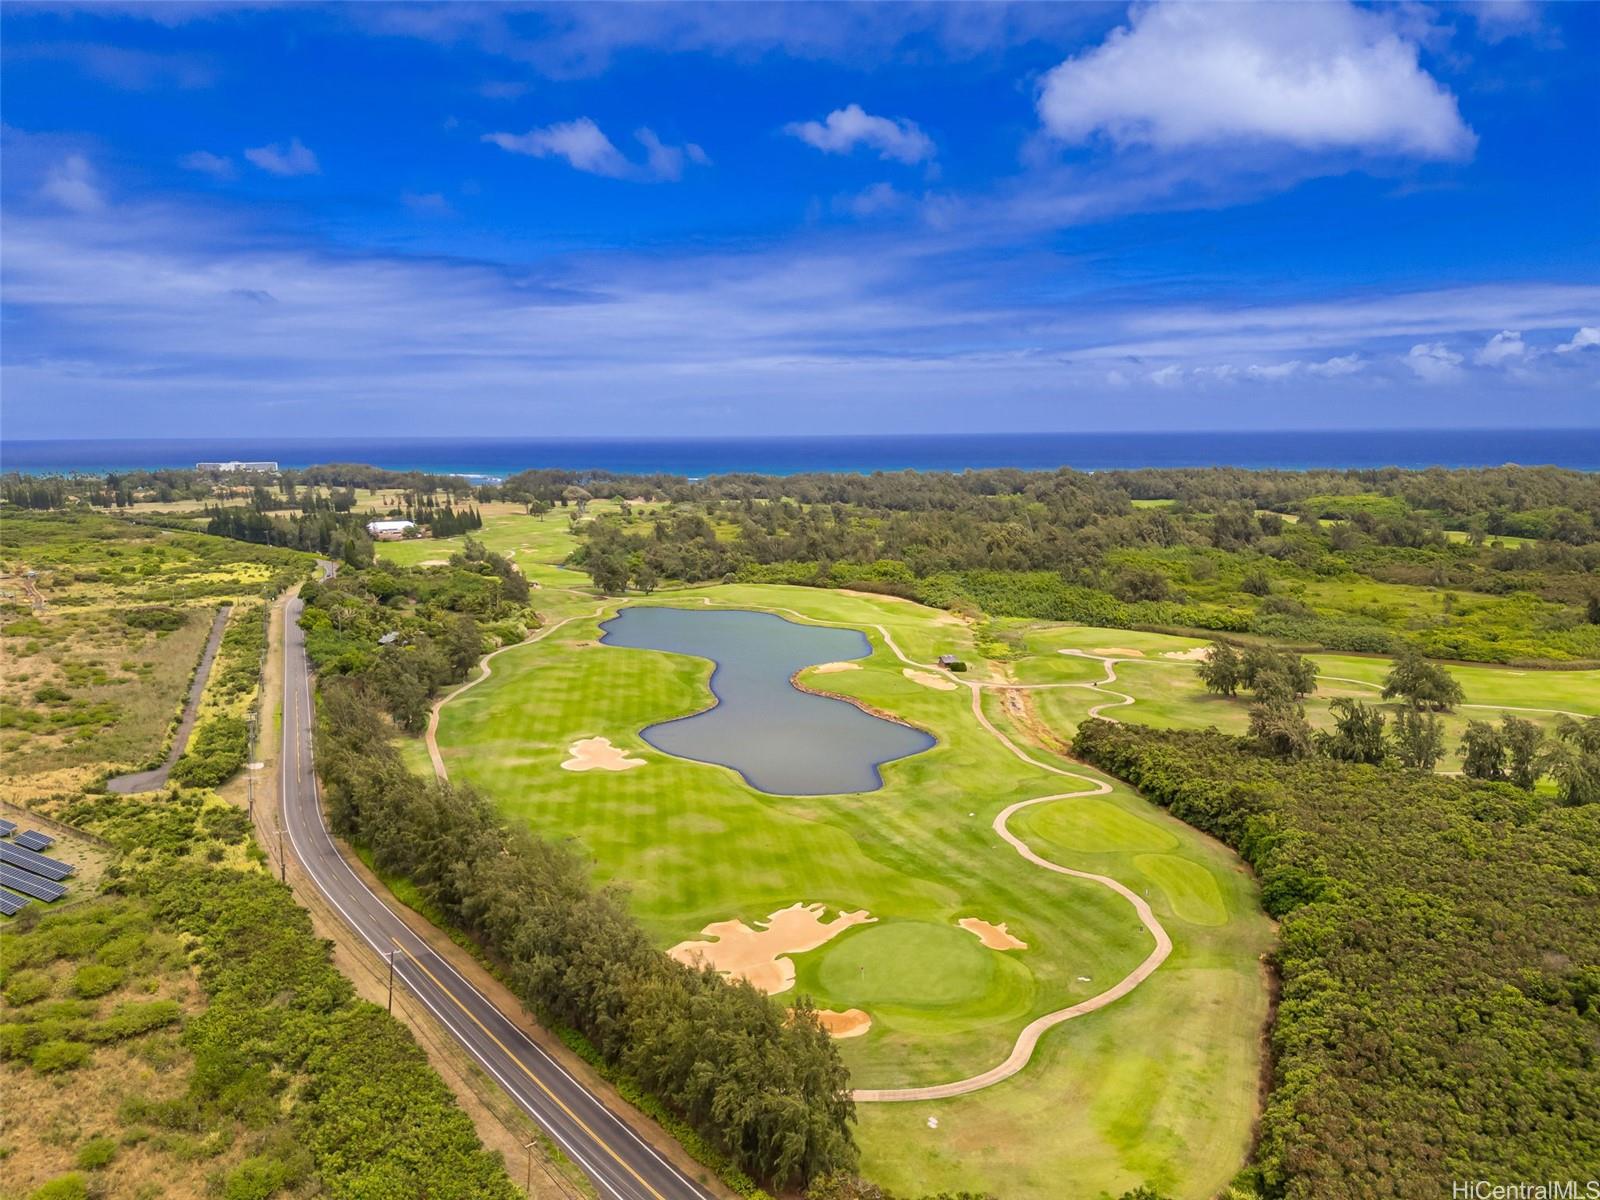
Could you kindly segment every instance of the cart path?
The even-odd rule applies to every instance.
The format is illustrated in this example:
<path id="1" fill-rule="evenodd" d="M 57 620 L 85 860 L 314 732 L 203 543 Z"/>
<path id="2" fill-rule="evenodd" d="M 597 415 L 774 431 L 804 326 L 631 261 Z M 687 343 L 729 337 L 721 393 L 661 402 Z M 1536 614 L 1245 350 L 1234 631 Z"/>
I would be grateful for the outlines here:
<path id="1" fill-rule="evenodd" d="M 446 704 L 490 677 L 492 673 L 491 660 L 505 652 L 536 643 L 572 621 L 600 616 L 607 606 L 602 604 L 589 614 L 574 614 L 541 629 L 523 640 L 500 647 L 484 655 L 479 662 L 479 673 L 437 700 L 431 708 L 425 736 L 426 745 L 437 779 L 448 782 L 449 776 L 437 743 L 437 730 L 441 711 Z"/>
<path id="2" fill-rule="evenodd" d="M 1018 1074 L 1027 1064 L 1043 1034 L 1057 1025 L 1098 1010 L 1129 994 L 1164 962 L 1172 950 L 1171 938 L 1144 899 L 1115 879 L 1062 866 L 1039 855 L 1007 827 L 1012 816 L 1029 807 L 1056 801 L 1108 794 L 1114 789 L 1110 783 L 1035 759 L 992 723 L 981 707 L 984 688 L 1007 685 L 967 680 L 937 665 L 918 662 L 903 651 L 887 628 L 878 623 L 819 620 L 787 607 L 729 603 L 725 606 L 790 614 L 804 623 L 874 629 L 891 652 L 906 666 L 936 673 L 969 690 L 972 714 L 980 726 L 1021 761 L 1041 771 L 1090 785 L 1078 790 L 1048 794 L 1008 805 L 991 823 L 996 835 L 1027 861 L 1043 869 L 1103 886 L 1127 900 L 1154 941 L 1154 948 L 1136 968 L 1105 991 L 1076 1004 L 1040 1016 L 1023 1028 L 1006 1059 L 985 1072 L 943 1084 L 891 1089 L 855 1089 L 851 1096 L 857 1103 L 941 1100 L 976 1092 Z M 1114 665 L 1108 662 L 1106 682 L 1116 682 Z M 710 607 L 723 603 L 704 596 L 697 598 Z M 1132 697 L 1126 697 L 1105 707 L 1133 703 Z M 1048 686 L 1092 686 L 1085 683 Z"/>

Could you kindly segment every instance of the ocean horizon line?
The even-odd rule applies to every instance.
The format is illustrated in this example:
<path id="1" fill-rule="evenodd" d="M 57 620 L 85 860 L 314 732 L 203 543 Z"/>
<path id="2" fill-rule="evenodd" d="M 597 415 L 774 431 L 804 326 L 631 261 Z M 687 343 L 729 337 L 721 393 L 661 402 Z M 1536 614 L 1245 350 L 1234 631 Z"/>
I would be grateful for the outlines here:
<path id="1" fill-rule="evenodd" d="M 388 469 L 497 479 L 527 468 L 697 477 L 733 473 L 785 475 L 809 472 L 870 473 L 875 471 L 1000 469 L 1089 471 L 1221 467 L 1288 470 L 1522 466 L 1551 466 L 1600 471 L 1599 426 L 1546 428 L 1259 430 L 756 435 L 589 437 L 567 435 L 418 437 L 414 436 L 107 438 L 16 438 L 0 441 L 0 470 L 36 475 L 190 468 L 200 461 L 273 461 L 288 470 L 329 462 L 357 462 Z"/>

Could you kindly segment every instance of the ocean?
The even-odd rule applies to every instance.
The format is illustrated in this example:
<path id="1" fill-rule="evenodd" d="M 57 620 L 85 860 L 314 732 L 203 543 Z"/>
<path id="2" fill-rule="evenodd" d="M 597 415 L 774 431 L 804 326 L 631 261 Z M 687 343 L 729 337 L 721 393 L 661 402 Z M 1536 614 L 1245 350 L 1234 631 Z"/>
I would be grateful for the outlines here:
<path id="1" fill-rule="evenodd" d="M 810 471 L 862 473 L 899 470 L 950 471 L 995 467 L 1097 471 L 1146 467 L 1337 468 L 1494 466 L 1511 463 L 1600 471 L 1600 429 L 1573 430 L 1456 430 L 1158 433 L 1062 433 L 642 439 L 402 438 L 63 440 L 11 440 L 0 444 L 0 470 L 39 474 L 192 466 L 200 460 L 275 460 L 286 469 L 330 462 L 361 462 L 392 469 L 461 474 L 491 481 L 527 468 L 603 469 L 619 473 L 662 473 L 695 477 L 734 472 L 784 475 Z"/>

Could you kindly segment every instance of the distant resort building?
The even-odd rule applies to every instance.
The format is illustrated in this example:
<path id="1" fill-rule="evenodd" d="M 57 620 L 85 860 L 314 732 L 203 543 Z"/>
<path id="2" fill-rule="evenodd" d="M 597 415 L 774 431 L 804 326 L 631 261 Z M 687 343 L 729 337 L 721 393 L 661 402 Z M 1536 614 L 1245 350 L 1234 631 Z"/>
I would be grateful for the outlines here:
<path id="1" fill-rule="evenodd" d="M 253 472 L 266 473 L 275 473 L 279 471 L 279 464 L 275 461 L 246 461 L 233 460 L 222 462 L 198 462 L 194 468 L 198 471 L 221 473 Z"/>
<path id="2" fill-rule="evenodd" d="M 400 540 L 408 536 L 416 530 L 416 525 L 412 520 L 396 519 L 392 520 L 373 520 L 366 525 L 367 533 L 375 540 L 383 541 Z"/>

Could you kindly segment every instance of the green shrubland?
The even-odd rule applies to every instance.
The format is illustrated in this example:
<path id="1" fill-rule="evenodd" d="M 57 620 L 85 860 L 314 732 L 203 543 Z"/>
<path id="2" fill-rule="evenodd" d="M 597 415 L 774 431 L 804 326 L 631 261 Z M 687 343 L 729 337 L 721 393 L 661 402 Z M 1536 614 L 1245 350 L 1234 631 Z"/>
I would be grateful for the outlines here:
<path id="1" fill-rule="evenodd" d="M 108 872 L 110 893 L 63 910 L 39 915 L 0 941 L 8 1007 L 0 1032 L 0 1059 L 41 1075 L 95 1071 L 100 1056 L 120 1051 L 161 1058 L 173 1083 L 154 1094 L 127 1093 L 113 1116 L 122 1140 L 147 1137 L 159 1161 L 210 1163 L 211 1188 L 221 1197 L 321 1194 L 334 1197 L 506 1198 L 516 1195 L 498 1157 L 483 1150 L 474 1129 L 409 1033 L 380 1008 L 357 998 L 287 889 L 260 870 L 210 865 L 206 845 L 247 846 L 248 829 L 237 811 L 193 791 L 154 799 L 87 797 L 59 804 L 59 813 L 118 844 L 124 855 Z M 117 1155 L 113 1131 L 88 1137 L 74 1152 L 80 1169 L 103 1171 Z"/>
<path id="2" fill-rule="evenodd" d="M 1175 815 L 1235 846 L 1261 877 L 1263 905 L 1282 922 L 1275 959 L 1283 990 L 1272 1032 L 1274 1069 L 1251 1175 L 1265 1195 L 1298 1199 L 1436 1195 L 1442 1179 L 1579 1179 L 1600 1157 L 1600 1117 L 1592 1103 L 1600 997 L 1600 804 L 1571 808 L 1514 787 L 1312 758 L 1286 763 L 1254 753 L 1246 742 L 1214 733 L 1175 732 L 1089 721 L 1077 732 L 1076 753 L 1136 786 Z"/>

